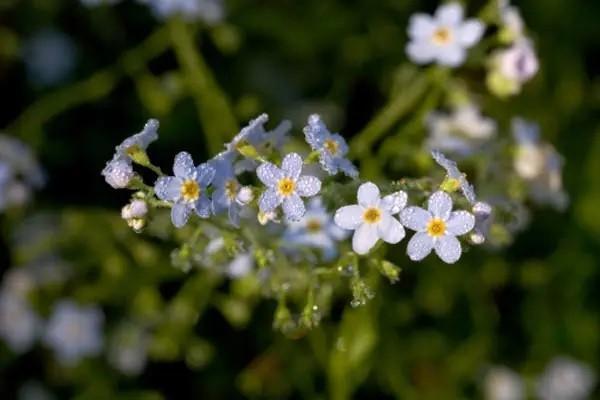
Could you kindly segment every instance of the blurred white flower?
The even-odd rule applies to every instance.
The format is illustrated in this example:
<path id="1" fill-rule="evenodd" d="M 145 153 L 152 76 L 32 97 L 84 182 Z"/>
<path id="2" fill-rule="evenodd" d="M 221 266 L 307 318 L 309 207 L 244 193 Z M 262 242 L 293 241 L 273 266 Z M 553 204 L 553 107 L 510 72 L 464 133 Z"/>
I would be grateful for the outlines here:
<path id="1" fill-rule="evenodd" d="M 463 8 L 459 3 L 449 3 L 439 7 L 433 16 L 421 13 L 417 13 L 410 18 L 408 29 L 408 33 L 410 41 L 406 47 L 406 51 L 410 59 L 417 64 L 426 64 L 432 62 L 436 62 L 441 65 L 453 67 L 459 66 L 465 61 L 467 54 L 466 50 L 476 44 L 483 34 L 485 27 L 481 21 L 474 19 L 464 21 Z"/>
<path id="2" fill-rule="evenodd" d="M 524 37 L 524 30 L 525 26 L 519 10 L 516 6 L 512 6 L 508 0 L 499 0 L 498 2 L 500 18 L 502 25 L 502 36 L 509 41 L 516 40 Z"/>
<path id="3" fill-rule="evenodd" d="M 72 72 L 75 66 L 76 60 L 76 54 L 75 47 L 71 39 L 63 33 L 52 29 L 44 29 L 33 34 L 25 43 L 23 49 L 23 56 L 29 80 L 35 85 L 42 86 L 51 86 L 59 84 L 66 80 Z"/>
<path id="4" fill-rule="evenodd" d="M 355 231 L 352 243 L 353 250 L 358 254 L 363 255 L 368 253 L 380 239 L 391 244 L 395 244 L 401 241 L 405 235 L 404 229 L 400 223 L 393 215 L 402 209 L 406 205 L 407 197 L 404 192 L 398 192 L 381 199 L 379 187 L 368 181 L 360 186 L 357 193 L 358 204 L 346 206 L 337 210 L 334 219 L 336 225 L 343 229 Z M 397 201 L 400 197 L 404 201 Z"/>
<path id="5" fill-rule="evenodd" d="M 43 338 L 45 344 L 53 350 L 59 361 L 67 365 L 72 365 L 77 363 L 81 358 L 98 354 L 102 347 L 103 343 L 102 332 L 103 320 L 104 318 L 102 313 L 98 308 L 91 306 L 80 306 L 69 300 L 62 300 L 55 305 L 52 313 L 46 327 L 46 331 Z"/>
<path id="6" fill-rule="evenodd" d="M 133 199 L 130 203 L 123 207 L 121 214 L 122 218 L 125 219 L 144 218 L 148 212 L 148 208 L 147 204 L 144 200 L 138 199 Z"/>
<path id="7" fill-rule="evenodd" d="M 500 366 L 494 366 L 487 371 L 484 382 L 484 396 L 486 400 L 520 400 L 525 399 L 525 385 L 521 377 L 517 373 L 506 367 Z"/>
<path id="8" fill-rule="evenodd" d="M 109 343 L 108 358 L 111 365 L 125 375 L 134 376 L 140 374 L 146 365 L 147 361 L 147 352 L 149 343 L 149 339 L 145 331 L 137 325 L 131 322 L 126 322 L 120 324 L 115 330 Z"/>
<path id="9" fill-rule="evenodd" d="M 137 0 L 141 3 L 146 4 L 157 18 L 164 20 L 175 15 L 179 16 L 188 21 L 201 20 L 210 24 L 218 22 L 224 18 L 224 5 L 222 0 Z"/>
<path id="10" fill-rule="evenodd" d="M 555 357 L 546 368 L 543 374 L 537 379 L 536 386 L 536 392 L 538 397 L 542 400 L 581 400 L 588 399 L 596 384 L 596 377 L 594 371 L 587 365 L 567 357 Z"/>
<path id="11" fill-rule="evenodd" d="M 38 316 L 32 309 L 25 297 L 18 293 L 2 288 L 0 291 L 0 337 L 4 340 L 11 350 L 17 353 L 22 353 L 30 349 L 39 334 L 40 322 Z"/>
<path id="12" fill-rule="evenodd" d="M 466 211 L 452 211 L 453 205 L 451 197 L 443 191 L 438 191 L 431 195 L 428 202 L 428 210 L 414 206 L 405 208 L 400 214 L 400 220 L 404 226 L 416 232 L 408 243 L 407 252 L 410 259 L 414 261 L 419 261 L 425 258 L 434 249 L 437 255 L 446 263 L 455 263 L 460 258 L 462 251 L 460 241 L 455 237 L 467 233 L 473 229 L 475 222 L 474 216 Z"/>
<path id="13" fill-rule="evenodd" d="M 254 266 L 255 262 L 254 256 L 252 252 L 248 251 L 249 252 L 238 253 L 234 258 L 226 267 L 226 273 L 230 278 L 234 279 L 243 277 L 247 275 L 251 272 Z"/>
<path id="14" fill-rule="evenodd" d="M 479 110 L 476 106 L 470 104 L 456 108 L 449 114 L 438 112 L 431 113 L 426 120 L 426 124 L 429 131 L 429 136 L 427 143 L 430 150 L 439 150 L 462 156 L 467 155 L 478 148 L 483 143 L 493 137 L 496 132 L 496 123 L 490 118 L 482 116 Z"/>
<path id="15" fill-rule="evenodd" d="M 532 43 L 529 39 L 523 38 L 514 42 L 510 47 L 494 51 L 490 56 L 489 67 L 486 82 L 489 89 L 495 94 L 502 97 L 518 94 L 520 92 L 522 85 L 534 77 L 539 68 L 539 63 Z"/>

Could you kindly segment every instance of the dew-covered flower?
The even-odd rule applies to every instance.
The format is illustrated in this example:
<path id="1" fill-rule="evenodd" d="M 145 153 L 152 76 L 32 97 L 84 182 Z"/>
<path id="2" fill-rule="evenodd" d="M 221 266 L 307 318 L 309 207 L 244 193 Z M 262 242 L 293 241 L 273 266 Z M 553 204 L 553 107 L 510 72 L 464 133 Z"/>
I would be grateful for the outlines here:
<path id="1" fill-rule="evenodd" d="M 329 260 L 337 254 L 337 242 L 347 237 L 347 232 L 335 225 L 332 215 L 328 213 L 320 197 L 315 197 L 308 202 L 307 212 L 301 220 L 289 223 L 283 237 L 286 247 L 294 248 L 297 246 L 304 246 L 319 249 L 323 252 L 324 259 Z"/>
<path id="2" fill-rule="evenodd" d="M 554 358 L 547 367 L 544 372 L 538 379 L 536 385 L 536 392 L 538 397 L 542 400 L 581 400 L 588 399 L 596 384 L 596 377 L 592 369 L 587 365 L 567 357 L 561 357 Z"/>
<path id="3" fill-rule="evenodd" d="M 530 194 L 533 200 L 541 204 L 549 204 L 559 209 L 563 209 L 568 204 L 568 195 L 563 191 L 562 176 L 563 159 L 550 144 L 541 141 L 539 135 L 539 129 L 538 125 L 516 117 L 513 121 L 513 134 L 517 143 L 517 147 L 513 162 L 515 170 L 519 176 L 527 182 Z"/>
<path id="4" fill-rule="evenodd" d="M 334 219 L 336 225 L 343 229 L 355 231 L 352 242 L 353 249 L 357 254 L 366 255 L 375 245 L 379 239 L 391 244 L 395 244 L 401 241 L 405 235 L 404 229 L 400 223 L 393 215 L 397 213 L 407 204 L 407 194 L 401 191 L 381 198 L 379 189 L 374 183 L 368 182 L 360 186 L 357 193 L 358 204 L 345 206 L 337 210 Z"/>
<path id="5" fill-rule="evenodd" d="M 484 391 L 486 400 L 521 400 L 525 398 L 525 385 L 522 379 L 517 373 L 506 367 L 500 366 L 494 366 L 487 371 L 484 382 Z"/>
<path id="6" fill-rule="evenodd" d="M 523 38 L 513 43 L 510 47 L 498 50 L 492 53 L 490 58 L 488 74 L 486 80 L 489 89 L 495 94 L 501 97 L 517 94 L 520 92 L 522 85 L 534 77 L 539 68 L 539 62 L 532 43 L 529 39 Z"/>
<path id="7" fill-rule="evenodd" d="M 227 211 L 230 223 L 235 226 L 239 226 L 240 212 L 247 196 L 247 192 L 241 193 L 242 187 L 238 180 L 234 171 L 234 166 L 232 162 L 233 156 L 222 155 L 210 161 L 210 165 L 214 167 L 215 173 L 212 185 L 215 189 L 212 196 L 212 205 L 214 213 L 218 214 L 222 212 Z"/>
<path id="8" fill-rule="evenodd" d="M 263 184 L 267 187 L 259 199 L 259 208 L 261 212 L 266 213 L 272 212 L 281 205 L 284 213 L 289 221 L 296 221 L 303 217 L 305 213 L 305 206 L 301 197 L 311 197 L 316 195 L 321 189 L 321 182 L 317 177 L 306 175 L 301 175 L 303 167 L 303 161 L 300 155 L 296 153 L 290 153 L 283 158 L 281 169 L 269 162 L 263 163 L 257 168 L 257 175 Z"/>
<path id="9" fill-rule="evenodd" d="M 102 173 L 107 183 L 115 189 L 127 187 L 132 179 L 135 175 L 132 165 L 133 160 L 141 161 L 145 156 L 145 152 L 148 146 L 153 142 L 158 139 L 158 134 L 159 122 L 154 119 L 149 119 L 146 123 L 142 131 L 131 136 L 126 139 L 115 148 L 115 153 L 111 161 L 108 162 Z"/>
<path id="10" fill-rule="evenodd" d="M 447 186 L 451 189 L 455 190 L 459 188 L 467 200 L 473 205 L 476 201 L 476 195 L 473 187 L 466 178 L 466 175 L 459 170 L 456 163 L 444 156 L 444 154 L 438 151 L 432 151 L 431 153 L 432 157 L 436 163 L 446 170 L 447 176 Z"/>
<path id="11" fill-rule="evenodd" d="M 417 13 L 410 18 L 408 29 L 408 33 L 410 41 L 407 45 L 406 51 L 410 59 L 417 64 L 424 64 L 435 62 L 441 65 L 453 67 L 459 66 L 465 61 L 467 54 L 466 50 L 476 44 L 480 39 L 484 31 L 484 24 L 476 19 L 469 19 L 465 21 L 463 15 L 463 7 L 457 3 L 449 3 L 439 7 L 433 16 L 422 13 Z"/>
<path id="12" fill-rule="evenodd" d="M 146 224 L 146 220 L 145 218 L 148 212 L 148 206 L 145 200 L 139 199 L 133 199 L 130 203 L 123 207 L 121 212 L 121 216 L 127 223 L 130 227 L 136 231 L 141 231 Z"/>
<path id="13" fill-rule="evenodd" d="M 475 225 L 469 237 L 472 243 L 478 245 L 483 244 L 486 240 L 488 236 L 491 227 L 492 219 L 492 212 L 493 210 L 491 205 L 485 202 L 478 201 L 474 204 L 472 208 L 472 212 L 475 218 Z"/>
<path id="14" fill-rule="evenodd" d="M 175 176 L 161 177 L 156 181 L 154 189 L 156 194 L 159 199 L 172 203 L 171 218 L 173 225 L 178 228 L 184 227 L 193 211 L 201 218 L 208 218 L 211 213 L 211 201 L 208 195 L 207 188 L 211 183 L 215 174 L 215 168 L 207 163 L 195 167 L 191 155 L 186 152 L 180 152 L 175 158 L 173 169 Z"/>
<path id="15" fill-rule="evenodd" d="M 38 335 L 39 331 L 40 323 L 38 316 L 32 309 L 25 296 L 4 287 L 0 292 L 0 337 L 8 346 L 11 350 L 17 353 L 22 353 L 30 349 Z"/>
<path id="16" fill-rule="evenodd" d="M 358 171 L 354 165 L 346 157 L 348 150 L 348 145 L 342 136 L 336 133 L 331 133 L 319 115 L 314 114 L 309 116 L 307 126 L 303 129 L 307 143 L 311 146 L 312 150 L 319 152 L 319 160 L 322 167 L 329 175 L 334 175 L 341 172 L 352 178 L 358 178 Z"/>
<path id="17" fill-rule="evenodd" d="M 157 18 L 164 20 L 175 15 L 189 21 L 201 20 L 210 24 L 218 22 L 224 17 L 224 6 L 222 0 L 138 0 L 140 3 L 147 4 Z"/>
<path id="18" fill-rule="evenodd" d="M 23 57 L 28 78 L 34 85 L 41 86 L 51 86 L 59 84 L 68 78 L 75 66 L 76 60 L 76 54 L 75 47 L 71 39 L 63 33 L 52 29 L 44 29 L 37 32 L 24 43 Z"/>
<path id="19" fill-rule="evenodd" d="M 147 355 L 149 340 L 147 333 L 141 327 L 134 323 L 130 322 L 124 322 L 117 327 L 109 342 L 108 359 L 111 365 L 125 375 L 134 376 L 140 374 L 143 370 L 147 362 Z"/>
<path id="20" fill-rule="evenodd" d="M 427 146 L 432 150 L 439 150 L 461 156 L 467 155 L 481 146 L 485 142 L 493 137 L 496 131 L 496 123 L 490 118 L 482 116 L 478 108 L 473 105 L 466 105 L 457 108 L 449 114 L 438 112 L 431 113 L 426 120 L 426 124 L 429 131 L 429 137 L 427 141 Z"/>
<path id="21" fill-rule="evenodd" d="M 104 318 L 102 313 L 98 308 L 91 306 L 80 306 L 69 300 L 62 300 L 55 305 L 53 311 L 47 324 L 46 331 L 43 339 L 45 344 L 52 349 L 59 360 L 66 365 L 71 365 L 77 363 L 81 358 L 98 354 L 101 350 L 103 341 L 102 334 L 102 327 Z"/>
<path id="22" fill-rule="evenodd" d="M 462 251 L 460 241 L 455 237 L 467 233 L 473 229 L 475 222 L 474 216 L 466 211 L 452 211 L 453 205 L 451 197 L 443 191 L 439 191 L 432 194 L 428 201 L 428 210 L 414 206 L 405 208 L 400 214 L 400 220 L 404 226 L 416 232 L 408 243 L 407 252 L 410 259 L 414 261 L 419 261 L 425 258 L 434 249 L 437 255 L 446 263 L 455 263 L 460 258 Z"/>

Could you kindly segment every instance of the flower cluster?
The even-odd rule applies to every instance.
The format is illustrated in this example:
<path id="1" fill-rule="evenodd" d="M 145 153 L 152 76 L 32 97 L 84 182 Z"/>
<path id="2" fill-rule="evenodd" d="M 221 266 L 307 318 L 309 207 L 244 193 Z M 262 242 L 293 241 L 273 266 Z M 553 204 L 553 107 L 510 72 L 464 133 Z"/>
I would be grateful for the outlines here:
<path id="1" fill-rule="evenodd" d="M 136 1 L 149 7 L 151 11 L 158 19 L 163 20 L 173 16 L 178 16 L 190 21 L 200 20 L 209 24 L 219 22 L 224 17 L 224 7 L 223 0 L 136 0 Z M 83 5 L 87 7 L 95 7 L 103 5 L 113 5 L 123 0 L 80 0 Z"/>

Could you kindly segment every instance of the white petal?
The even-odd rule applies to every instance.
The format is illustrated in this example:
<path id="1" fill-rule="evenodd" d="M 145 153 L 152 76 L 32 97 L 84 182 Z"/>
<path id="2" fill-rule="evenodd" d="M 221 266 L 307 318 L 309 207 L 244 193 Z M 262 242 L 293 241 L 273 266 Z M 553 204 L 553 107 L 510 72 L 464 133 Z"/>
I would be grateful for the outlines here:
<path id="1" fill-rule="evenodd" d="M 173 205 L 171 212 L 171 218 L 172 222 L 175 227 L 180 228 L 184 226 L 187 222 L 192 211 L 188 204 L 181 203 L 177 203 Z"/>
<path id="2" fill-rule="evenodd" d="M 353 230 L 358 228 L 363 222 L 364 208 L 360 206 L 356 205 L 350 205 L 338 209 L 335 215 L 334 220 L 335 224 L 341 228 L 349 230 Z"/>
<path id="3" fill-rule="evenodd" d="M 289 221 L 297 221 L 301 219 L 304 215 L 306 211 L 303 200 L 297 194 L 293 194 L 284 199 L 283 204 L 283 209 L 284 213 Z"/>
<path id="4" fill-rule="evenodd" d="M 399 191 L 386 196 L 382 200 L 381 207 L 388 212 L 393 215 L 399 213 L 406 206 L 408 197 L 404 191 Z"/>
<path id="5" fill-rule="evenodd" d="M 303 161 L 300 155 L 296 153 L 291 153 L 286 155 L 282 162 L 282 166 L 281 168 L 283 172 L 286 176 L 291 178 L 296 179 L 300 176 L 301 170 L 302 172 Z"/>
<path id="6" fill-rule="evenodd" d="M 472 230 L 474 226 L 475 222 L 475 217 L 470 213 L 466 211 L 456 211 L 451 213 L 450 217 L 447 222 L 447 231 L 453 235 L 457 236 L 465 234 Z"/>
<path id="7" fill-rule="evenodd" d="M 427 224 L 432 217 L 430 212 L 419 207 L 412 206 L 414 207 L 408 207 L 402 210 L 400 214 L 400 220 L 403 225 L 409 229 L 421 232 L 426 230 Z"/>
<path id="8" fill-rule="evenodd" d="M 428 209 L 434 217 L 440 218 L 444 220 L 448 219 L 452 210 L 453 203 L 451 197 L 446 193 L 442 191 L 437 191 L 431 195 L 428 201 Z"/>
<path id="9" fill-rule="evenodd" d="M 213 181 L 216 171 L 214 167 L 206 163 L 203 163 L 197 167 L 196 172 L 197 170 L 197 180 L 201 187 L 205 187 L 209 185 Z"/>
<path id="10" fill-rule="evenodd" d="M 463 7 L 458 3 L 453 2 L 441 6 L 436 10 L 435 14 L 436 22 L 444 25 L 455 26 L 460 23 L 463 19 Z"/>
<path id="11" fill-rule="evenodd" d="M 466 47 L 470 47 L 474 45 L 479 41 L 482 36 L 484 32 L 485 26 L 479 21 L 474 19 L 470 19 L 461 25 L 456 31 L 457 37 L 459 42 Z"/>
<path id="12" fill-rule="evenodd" d="M 354 251 L 358 254 L 363 255 L 368 253 L 377 242 L 379 238 L 376 225 L 368 224 L 361 224 L 355 232 L 353 237 L 352 246 Z"/>
<path id="13" fill-rule="evenodd" d="M 433 240 L 430 236 L 423 232 L 416 232 L 410 240 L 407 246 L 407 253 L 409 257 L 412 261 L 419 261 L 423 259 L 430 254 L 434 244 Z"/>
<path id="14" fill-rule="evenodd" d="M 256 172 L 258 177 L 262 183 L 269 187 L 275 187 L 277 184 L 284 176 L 283 172 L 277 167 L 271 163 L 263 163 L 257 168 Z"/>
<path id="15" fill-rule="evenodd" d="M 451 235 L 445 235 L 437 240 L 435 244 L 435 251 L 438 256 L 445 262 L 449 264 L 455 263 L 460 258 L 462 250 L 461 245 L 458 239 Z"/>
<path id="16" fill-rule="evenodd" d="M 176 177 L 187 178 L 191 176 L 195 170 L 194 164 L 192 158 L 190 154 L 186 152 L 181 152 L 176 155 L 173 167 L 173 170 Z"/>
<path id="17" fill-rule="evenodd" d="M 382 239 L 384 241 L 391 244 L 395 244 L 399 242 L 403 239 L 405 235 L 405 231 L 403 227 L 397 219 L 392 216 L 388 214 L 384 213 L 382 217 L 382 221 L 377 226 L 378 230 L 378 234 Z"/>
<path id="18" fill-rule="evenodd" d="M 431 37 L 436 28 L 436 25 L 431 16 L 423 13 L 418 13 L 411 16 L 409 20 L 408 30 L 408 34 L 410 38 L 417 39 L 422 39 Z"/>
<path id="19" fill-rule="evenodd" d="M 366 182 L 359 187 L 357 194 L 358 203 L 362 206 L 365 207 L 373 206 L 377 206 L 380 199 L 380 193 L 379 189 L 376 185 L 371 182 Z"/>
<path id="20" fill-rule="evenodd" d="M 431 62 L 435 57 L 437 53 L 437 49 L 428 41 L 430 40 L 424 41 L 419 40 L 409 42 L 406 47 L 406 52 L 410 60 L 418 64 L 425 64 Z"/>
<path id="21" fill-rule="evenodd" d="M 181 192 L 181 179 L 173 177 L 161 177 L 157 179 L 155 184 L 154 189 L 156 195 L 159 199 L 167 201 L 175 201 L 180 198 Z"/>
<path id="22" fill-rule="evenodd" d="M 303 176 L 298 179 L 296 186 L 296 190 L 299 195 L 304 197 L 308 197 L 316 195 L 320 191 L 321 187 L 321 181 L 317 178 L 313 176 Z"/>
<path id="23" fill-rule="evenodd" d="M 264 191 L 259 200 L 259 207 L 260 211 L 264 212 L 268 212 L 272 211 L 282 203 L 282 199 L 277 193 L 276 189 L 269 188 Z"/>
<path id="24" fill-rule="evenodd" d="M 439 49 L 436 55 L 437 62 L 441 65 L 452 67 L 456 67 L 460 65 L 465 61 L 466 57 L 466 52 L 464 48 L 457 44 L 451 44 L 439 48 Z"/>

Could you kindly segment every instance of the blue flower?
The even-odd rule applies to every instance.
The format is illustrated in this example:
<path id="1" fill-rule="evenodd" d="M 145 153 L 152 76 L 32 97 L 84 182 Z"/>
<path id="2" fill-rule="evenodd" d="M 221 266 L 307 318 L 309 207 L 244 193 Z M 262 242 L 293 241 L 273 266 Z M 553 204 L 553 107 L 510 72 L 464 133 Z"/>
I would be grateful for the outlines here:
<path id="1" fill-rule="evenodd" d="M 274 211 L 278 206 L 282 205 L 283 211 L 289 221 L 299 220 L 305 213 L 305 207 L 301 197 L 311 197 L 317 194 L 321 188 L 321 181 L 317 178 L 313 176 L 301 176 L 303 161 L 300 155 L 294 153 L 290 153 L 283 159 L 281 169 L 271 163 L 266 162 L 260 165 L 257 169 L 257 176 L 267 187 L 259 199 L 259 208 L 262 213 L 268 213 Z"/>
<path id="2" fill-rule="evenodd" d="M 178 228 L 183 227 L 187 222 L 193 210 L 200 218 L 209 218 L 211 211 L 211 201 L 208 195 L 206 188 L 213 180 L 215 173 L 214 167 L 206 163 L 195 167 L 191 156 L 186 152 L 180 152 L 175 158 L 173 169 L 175 176 L 161 177 L 156 181 L 154 189 L 158 198 L 172 203 L 171 218 L 173 225 Z"/>
<path id="3" fill-rule="evenodd" d="M 474 188 L 467 180 L 465 175 L 458 168 L 456 162 L 453 161 L 445 157 L 444 154 L 438 151 L 432 151 L 431 153 L 432 157 L 439 165 L 445 169 L 448 177 L 449 178 L 457 182 L 463 194 L 468 201 L 473 205 L 476 201 L 476 197 L 475 193 Z"/>
<path id="4" fill-rule="evenodd" d="M 307 126 L 304 128 L 304 132 L 306 140 L 313 150 L 319 152 L 319 158 L 322 168 L 330 175 L 334 175 L 341 172 L 352 178 L 358 177 L 358 171 L 354 165 L 345 157 L 348 151 L 348 145 L 342 136 L 338 134 L 332 134 L 328 129 L 319 116 L 315 114 L 309 117 Z"/>
<path id="5" fill-rule="evenodd" d="M 202 20 L 208 23 L 214 23 L 219 21 L 223 18 L 224 12 L 223 0 L 138 0 L 139 2 L 147 4 L 151 9 L 154 15 L 160 19 L 165 19 L 177 15 L 189 21 Z"/>
<path id="6" fill-rule="evenodd" d="M 31 37 L 27 41 L 24 46 L 23 55 L 27 74 L 29 79 L 34 85 L 44 87 L 57 85 L 67 80 L 75 68 L 76 62 L 76 49 L 71 38 L 63 33 L 52 29 L 44 29 L 37 32 Z"/>
<path id="7" fill-rule="evenodd" d="M 284 240 L 289 247 L 294 248 L 298 245 L 305 246 L 322 250 L 324 260 L 330 260 L 337 255 L 337 242 L 347 237 L 347 232 L 335 225 L 332 215 L 325 208 L 320 197 L 315 197 L 309 201 L 306 213 L 302 219 L 298 221 L 288 223 L 288 227 L 284 234 Z"/>
<path id="8" fill-rule="evenodd" d="M 111 161 L 109 161 L 101 173 L 109 185 L 115 189 L 127 187 L 130 181 L 135 175 L 132 165 L 132 155 L 140 151 L 145 151 L 150 144 L 158 139 L 158 134 L 159 122 L 154 119 L 149 119 L 146 123 L 142 131 L 127 138 L 119 145 L 115 149 L 115 153 Z"/>
<path id="9" fill-rule="evenodd" d="M 215 175 L 212 184 L 215 189 L 212 198 L 212 205 L 214 213 L 217 214 L 227 210 L 229 219 L 232 225 L 239 226 L 240 213 L 242 206 L 238 200 L 238 196 L 239 192 L 242 187 L 236 177 L 232 161 L 232 157 L 224 156 L 213 158 L 210 163 L 215 169 Z"/>

